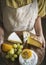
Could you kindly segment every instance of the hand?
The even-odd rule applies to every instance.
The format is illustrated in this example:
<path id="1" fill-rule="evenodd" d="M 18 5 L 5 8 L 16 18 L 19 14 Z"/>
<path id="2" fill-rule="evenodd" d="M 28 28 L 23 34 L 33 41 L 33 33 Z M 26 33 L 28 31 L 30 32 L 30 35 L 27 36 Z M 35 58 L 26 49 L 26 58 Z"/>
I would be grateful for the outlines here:
<path id="1" fill-rule="evenodd" d="M 45 41 L 44 36 L 37 36 L 37 40 L 42 43 L 42 44 L 45 49 Z"/>
<path id="2" fill-rule="evenodd" d="M 37 47 L 36 52 L 37 54 L 39 59 L 38 64 L 39 65 L 41 64 L 44 58 L 45 54 L 45 41 L 44 36 L 39 36 L 37 37 L 38 41 L 40 41 L 42 45 L 42 46 L 43 47 L 38 49 Z"/>
<path id="3" fill-rule="evenodd" d="M 40 65 L 42 62 L 44 58 L 45 54 L 45 41 L 44 36 L 39 36 L 41 35 L 37 36 L 33 36 L 32 38 L 34 38 L 34 39 L 39 41 L 39 43 L 40 41 L 43 47 L 39 48 L 33 47 L 30 48 L 33 50 L 37 53 L 38 57 L 38 65 Z"/>
<path id="4" fill-rule="evenodd" d="M 4 41 L 4 31 L 0 26 L 0 52 L 1 50 L 1 45 Z"/>

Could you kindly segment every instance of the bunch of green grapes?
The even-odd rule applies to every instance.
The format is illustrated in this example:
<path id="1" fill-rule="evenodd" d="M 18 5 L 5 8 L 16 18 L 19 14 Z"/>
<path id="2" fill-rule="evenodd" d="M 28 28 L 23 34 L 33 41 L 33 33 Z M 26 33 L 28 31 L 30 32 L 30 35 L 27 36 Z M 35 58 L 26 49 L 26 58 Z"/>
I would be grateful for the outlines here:
<path id="1" fill-rule="evenodd" d="M 12 59 L 10 60 L 15 61 L 15 59 L 19 56 L 22 51 L 23 47 L 23 45 L 19 44 L 13 44 L 13 48 L 9 51 L 7 52 L 6 57 L 8 59 Z"/>

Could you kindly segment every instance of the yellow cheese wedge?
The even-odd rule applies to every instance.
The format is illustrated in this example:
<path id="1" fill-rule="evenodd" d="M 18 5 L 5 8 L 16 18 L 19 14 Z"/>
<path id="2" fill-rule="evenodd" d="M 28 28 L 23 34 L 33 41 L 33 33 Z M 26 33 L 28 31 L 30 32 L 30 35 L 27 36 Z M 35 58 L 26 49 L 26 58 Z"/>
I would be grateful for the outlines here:
<path id="1" fill-rule="evenodd" d="M 42 44 L 38 41 L 31 37 L 28 37 L 27 41 L 27 45 L 28 44 L 41 48 L 42 46 Z"/>
<path id="2" fill-rule="evenodd" d="M 1 46 L 1 48 L 3 52 L 7 52 L 13 48 L 11 44 L 3 43 Z"/>

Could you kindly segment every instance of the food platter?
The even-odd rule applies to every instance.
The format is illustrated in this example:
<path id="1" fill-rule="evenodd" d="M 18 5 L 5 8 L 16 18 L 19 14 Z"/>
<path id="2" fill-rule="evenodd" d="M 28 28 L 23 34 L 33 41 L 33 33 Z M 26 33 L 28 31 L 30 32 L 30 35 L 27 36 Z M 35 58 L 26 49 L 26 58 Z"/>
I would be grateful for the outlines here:
<path id="1" fill-rule="evenodd" d="M 22 39 L 19 38 L 22 36 L 21 33 L 19 37 L 15 32 L 12 33 L 9 36 L 7 40 L 7 42 L 4 42 L 3 46 L 4 46 L 4 48 L 3 47 L 1 49 L 3 49 L 3 50 L 0 56 L 0 59 L 2 61 L 2 63 L 5 63 L 3 65 L 6 64 L 6 65 L 20 65 L 19 58 L 24 49 L 26 49 L 26 48 L 32 50 L 32 53 L 35 55 L 36 55 L 36 61 L 38 65 L 41 64 L 42 61 L 44 57 L 45 54 L 45 49 L 44 48 L 43 49 L 41 43 L 38 42 L 36 39 L 33 38 L 37 36 L 31 33 L 28 32 L 26 32 L 26 35 L 23 33 L 23 35 L 25 35 L 25 36 L 23 36 L 23 37 L 25 40 L 23 42 Z M 19 48 L 17 47 L 19 43 L 20 44 L 20 46 L 22 45 L 23 46 L 23 48 L 21 48 L 21 50 L 22 52 L 17 56 L 17 58 L 14 59 L 12 59 L 12 61 L 11 61 L 11 57 L 10 60 L 5 57 L 6 56 L 7 52 L 3 52 L 5 50 L 5 51 L 11 48 L 12 48 L 12 51 L 11 52 L 14 54 L 16 54 L 16 52 L 15 53 L 13 53 L 13 46 L 16 46 L 17 48 L 16 48 L 18 53 Z M 27 43 L 27 38 L 29 42 L 31 41 L 28 39 L 29 36 L 31 39 L 33 39 L 33 41 L 35 40 L 36 45 L 32 45 L 32 43 L 34 44 L 34 42 L 31 43 Z M 40 44 L 40 46 L 37 45 L 38 43 Z M 10 47 L 10 45 L 12 46 Z M 2 60 L 1 58 L 3 58 Z M 16 41 L 17 38 L 17 41 Z M 36 41 L 37 41 L 37 44 Z M 6 44 L 4 45 L 4 44 Z M 11 44 L 9 45 L 9 44 Z M 30 45 L 28 46 L 28 45 Z M 29 46 L 31 46 L 29 47 Z M 5 48 L 7 48 L 5 49 Z M 25 31 L 24 31 L 25 32 Z M 25 39 L 26 38 L 26 39 Z M 26 41 L 26 42 L 25 41 Z M 8 44 L 8 45 L 7 45 Z M 17 45 L 17 46 L 16 46 Z M 7 47 L 8 47 L 8 48 Z M 10 47 L 10 48 L 9 47 Z M 40 61 L 41 61 L 41 62 Z M 2 64 L 1 64 L 2 65 Z M 28 65 L 28 64 L 27 65 Z"/>

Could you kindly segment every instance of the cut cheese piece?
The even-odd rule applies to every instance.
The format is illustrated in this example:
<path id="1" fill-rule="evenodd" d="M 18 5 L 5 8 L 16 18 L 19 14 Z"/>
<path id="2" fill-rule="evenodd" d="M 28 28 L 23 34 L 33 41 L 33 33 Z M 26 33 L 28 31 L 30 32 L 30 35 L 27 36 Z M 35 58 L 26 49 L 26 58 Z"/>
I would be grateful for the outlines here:
<path id="1" fill-rule="evenodd" d="M 18 35 L 14 32 L 13 33 L 12 32 L 8 38 L 8 41 L 15 42 L 17 42 L 22 43 L 22 42 Z"/>
<path id="2" fill-rule="evenodd" d="M 41 48 L 42 46 L 42 44 L 38 41 L 31 37 L 28 37 L 27 41 L 27 45 L 28 44 Z"/>
<path id="3" fill-rule="evenodd" d="M 3 52 L 7 52 L 13 48 L 12 45 L 5 43 L 4 43 L 0 46 L 3 48 L 1 48 Z"/>
<path id="4" fill-rule="evenodd" d="M 24 31 L 23 34 L 23 41 L 26 42 L 28 37 L 30 36 L 30 33 L 26 31 Z"/>

